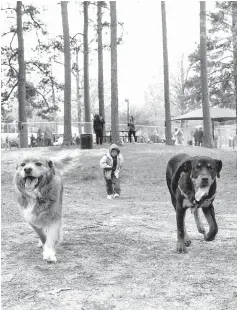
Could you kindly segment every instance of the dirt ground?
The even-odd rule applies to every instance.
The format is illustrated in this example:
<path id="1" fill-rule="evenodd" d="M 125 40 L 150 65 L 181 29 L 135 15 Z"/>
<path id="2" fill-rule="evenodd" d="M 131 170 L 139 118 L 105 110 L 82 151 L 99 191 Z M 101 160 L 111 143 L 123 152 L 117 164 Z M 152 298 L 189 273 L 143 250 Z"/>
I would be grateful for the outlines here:
<path id="1" fill-rule="evenodd" d="M 56 156 L 66 150 L 61 148 L 41 148 L 23 151 L 15 150 L 2 152 L 2 212 L 2 309 L 17 310 L 112 310 L 187 309 L 200 310 L 237 309 L 237 241 L 236 237 L 237 217 L 237 177 L 236 154 L 233 150 L 221 150 L 192 147 L 167 146 L 158 144 L 130 144 L 121 148 L 125 161 L 121 174 L 122 195 L 119 199 L 107 200 L 104 181 L 99 161 L 108 145 L 90 150 L 70 149 L 70 153 L 78 156 L 78 165 L 64 174 L 64 242 L 58 247 L 56 264 L 49 264 L 42 259 L 42 250 L 36 247 L 37 239 L 32 229 L 23 221 L 13 200 L 12 179 L 15 167 L 15 160 L 25 152 L 38 152 L 49 155 Z M 202 154 L 223 160 L 223 167 L 218 184 L 218 190 L 215 205 L 216 215 L 219 231 L 214 242 L 205 242 L 202 235 L 198 233 L 191 212 L 187 212 L 186 223 L 192 242 L 187 254 L 176 254 L 176 228 L 175 215 L 165 182 L 165 173 L 166 165 L 170 157 L 179 152 L 185 152 L 193 155 Z"/>

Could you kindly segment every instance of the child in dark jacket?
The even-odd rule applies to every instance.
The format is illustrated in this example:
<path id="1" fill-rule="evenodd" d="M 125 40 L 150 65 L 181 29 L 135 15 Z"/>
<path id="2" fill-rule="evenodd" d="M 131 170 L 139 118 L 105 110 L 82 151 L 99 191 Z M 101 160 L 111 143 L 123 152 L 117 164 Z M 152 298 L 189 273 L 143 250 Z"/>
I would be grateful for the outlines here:
<path id="1" fill-rule="evenodd" d="M 107 199 L 111 199 L 112 198 L 112 194 L 114 194 L 114 198 L 118 198 L 119 197 L 121 192 L 119 175 L 123 162 L 123 157 L 118 146 L 116 144 L 112 144 L 107 152 L 102 158 L 100 161 L 100 165 L 104 170 L 104 175 L 106 182 L 107 195 Z"/>

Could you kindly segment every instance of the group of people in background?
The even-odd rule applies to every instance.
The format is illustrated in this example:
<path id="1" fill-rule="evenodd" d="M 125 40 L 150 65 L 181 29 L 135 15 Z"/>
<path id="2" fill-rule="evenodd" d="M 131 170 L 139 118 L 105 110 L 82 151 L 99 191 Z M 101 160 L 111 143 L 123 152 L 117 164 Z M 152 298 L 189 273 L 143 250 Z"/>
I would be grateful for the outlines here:
<path id="1" fill-rule="evenodd" d="M 198 126 L 195 131 L 193 136 L 194 140 L 194 145 L 197 146 L 201 146 L 203 143 L 204 134 L 201 126 Z M 174 130 L 173 136 L 173 140 L 175 145 L 182 145 L 183 143 L 183 133 L 181 128 L 177 128 L 177 126 Z"/>
<path id="2" fill-rule="evenodd" d="M 204 134 L 203 129 L 202 131 L 202 127 L 199 127 L 198 129 L 197 127 L 194 133 L 194 142 L 195 146 L 201 146 L 203 142 Z"/>
<path id="3" fill-rule="evenodd" d="M 53 135 L 52 131 L 50 127 L 46 126 L 44 133 L 40 127 L 38 130 L 36 138 L 33 133 L 31 134 L 30 139 L 30 146 L 32 147 L 36 147 L 36 146 L 40 147 L 45 146 L 52 146 L 53 144 Z"/>

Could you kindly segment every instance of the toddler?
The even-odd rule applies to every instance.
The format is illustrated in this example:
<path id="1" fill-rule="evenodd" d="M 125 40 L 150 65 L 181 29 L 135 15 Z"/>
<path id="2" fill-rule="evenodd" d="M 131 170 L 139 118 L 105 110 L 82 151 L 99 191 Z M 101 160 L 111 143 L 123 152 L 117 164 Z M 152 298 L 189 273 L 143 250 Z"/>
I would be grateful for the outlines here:
<path id="1" fill-rule="evenodd" d="M 118 146 L 116 144 L 112 144 L 106 154 L 104 155 L 100 161 L 100 164 L 103 169 L 105 179 L 106 183 L 107 195 L 107 199 L 111 199 L 112 198 L 112 194 L 114 194 L 114 198 L 118 198 L 119 197 L 121 192 L 119 175 L 123 162 L 123 157 Z"/>

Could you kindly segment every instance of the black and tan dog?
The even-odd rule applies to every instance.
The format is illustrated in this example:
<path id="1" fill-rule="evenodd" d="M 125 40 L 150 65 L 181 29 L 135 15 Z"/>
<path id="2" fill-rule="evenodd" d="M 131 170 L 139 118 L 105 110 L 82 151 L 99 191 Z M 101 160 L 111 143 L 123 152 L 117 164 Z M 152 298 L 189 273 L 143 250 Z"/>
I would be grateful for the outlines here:
<path id="1" fill-rule="evenodd" d="M 56 244 L 62 240 L 62 206 L 63 186 L 61 174 L 60 172 L 71 162 L 71 158 L 67 156 L 60 159 L 53 159 L 31 155 L 21 159 L 17 164 L 16 171 L 14 178 L 15 190 L 15 198 L 21 213 L 24 218 L 36 232 L 40 240 L 40 244 L 43 248 L 43 259 L 49 262 L 56 262 Z"/>
<path id="2" fill-rule="evenodd" d="M 216 222 L 213 203 L 216 192 L 216 177 L 220 178 L 220 172 L 222 168 L 222 161 L 203 156 L 190 157 L 188 154 L 178 154 L 171 158 L 168 163 L 166 173 L 166 180 L 171 196 L 172 203 L 176 211 L 177 229 L 177 251 L 183 253 L 187 252 L 186 246 L 190 246 L 191 242 L 188 236 L 185 226 L 185 214 L 187 209 L 190 208 L 194 214 L 197 227 L 199 232 L 203 234 L 206 241 L 213 241 L 218 231 L 218 227 Z M 205 230 L 200 220 L 199 213 L 199 208 L 201 208 L 209 225 L 209 232 L 205 234 Z"/>

